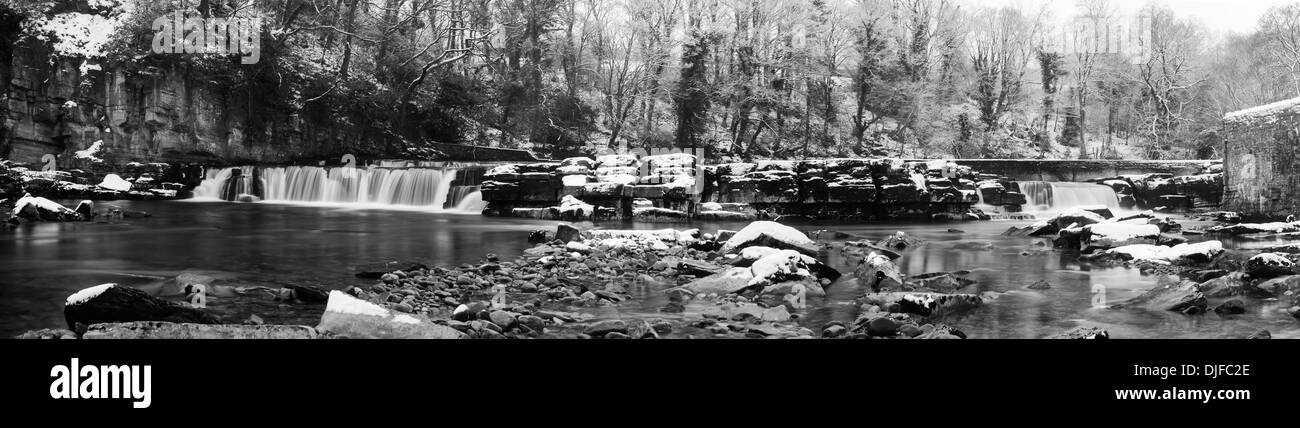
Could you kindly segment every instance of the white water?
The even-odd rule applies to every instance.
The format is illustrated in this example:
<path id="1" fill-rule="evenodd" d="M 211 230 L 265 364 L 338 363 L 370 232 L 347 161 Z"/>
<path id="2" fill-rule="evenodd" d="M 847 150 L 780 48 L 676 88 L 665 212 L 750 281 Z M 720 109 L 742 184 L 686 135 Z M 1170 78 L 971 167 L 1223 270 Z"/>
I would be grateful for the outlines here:
<path id="1" fill-rule="evenodd" d="M 258 168 L 266 203 L 303 203 L 329 206 L 410 209 L 461 211 L 479 213 L 482 209 L 482 199 L 476 186 L 457 186 L 459 192 L 453 195 L 452 186 L 458 170 L 425 169 L 343 168 L 328 169 L 319 167 Z M 222 199 L 223 190 L 232 174 L 231 168 L 209 171 L 206 179 L 195 191 L 196 199 Z M 237 183 L 244 189 L 251 189 L 252 168 L 243 168 L 245 177 L 244 183 Z"/>
<path id="2" fill-rule="evenodd" d="M 1110 186 L 1090 183 L 1059 182 L 1027 181 L 1018 183 L 1022 192 L 1027 196 L 1028 204 L 1025 211 L 1035 211 L 1044 212 L 1057 211 L 1080 206 L 1105 206 L 1116 212 L 1121 208 L 1118 196 Z"/>

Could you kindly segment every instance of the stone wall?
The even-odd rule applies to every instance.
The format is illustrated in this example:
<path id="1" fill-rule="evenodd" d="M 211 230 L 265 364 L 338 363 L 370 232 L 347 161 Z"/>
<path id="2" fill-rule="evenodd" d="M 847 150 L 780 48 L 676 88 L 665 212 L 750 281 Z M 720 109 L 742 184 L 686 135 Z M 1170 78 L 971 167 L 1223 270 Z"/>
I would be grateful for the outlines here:
<path id="1" fill-rule="evenodd" d="M 1276 104 L 1230 114 L 1224 119 L 1225 150 L 1224 173 L 1225 188 L 1223 208 L 1251 217 L 1282 217 L 1300 213 L 1300 99 L 1293 99 Z"/>
<path id="2" fill-rule="evenodd" d="M 1014 182 L 1003 177 L 981 174 L 968 167 L 945 161 L 909 162 L 893 159 L 851 159 L 791 161 L 767 161 L 697 167 L 694 156 L 678 155 L 638 157 L 622 155 L 568 159 L 558 164 L 505 165 L 488 172 L 482 186 L 487 215 L 569 220 L 633 219 L 651 221 L 673 221 L 691 219 L 738 221 L 783 217 L 800 217 L 812 219 L 938 220 L 963 220 L 988 219 L 988 215 L 973 207 L 982 202 L 1005 212 L 1019 212 L 1026 199 Z"/>

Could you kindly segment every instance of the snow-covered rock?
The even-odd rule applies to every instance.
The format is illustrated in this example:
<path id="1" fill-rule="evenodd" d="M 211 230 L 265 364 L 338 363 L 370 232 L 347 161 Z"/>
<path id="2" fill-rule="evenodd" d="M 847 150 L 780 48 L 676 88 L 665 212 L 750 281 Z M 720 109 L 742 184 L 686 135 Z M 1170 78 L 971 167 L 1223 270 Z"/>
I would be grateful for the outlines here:
<path id="1" fill-rule="evenodd" d="M 358 299 L 340 291 L 332 291 L 320 324 L 316 329 L 350 338 L 381 339 L 456 339 L 465 338 L 464 334 L 448 326 L 433 323 L 427 320 L 407 314 L 393 312 L 378 305 Z"/>
<path id="2" fill-rule="evenodd" d="M 1270 223 L 1245 223 L 1230 225 L 1213 227 L 1206 229 L 1207 233 L 1219 233 L 1235 235 L 1262 233 L 1288 233 L 1300 231 L 1300 222 L 1274 222 Z"/>
<path id="3" fill-rule="evenodd" d="M 779 250 L 755 261 L 750 267 L 753 278 L 748 285 L 769 285 L 782 282 L 808 279 L 813 276 L 804 260 L 805 256 L 794 250 Z"/>
<path id="4" fill-rule="evenodd" d="M 1205 263 L 1212 260 L 1224 251 L 1224 247 L 1220 241 L 1208 241 L 1194 244 L 1182 244 L 1172 247 L 1144 244 L 1125 246 L 1108 250 L 1107 253 L 1118 256 L 1123 260 L 1141 260 L 1165 263 Z"/>
<path id="5" fill-rule="evenodd" d="M 1114 248 L 1132 245 L 1156 243 L 1162 233 L 1157 225 L 1138 225 L 1122 223 L 1103 223 L 1101 224 L 1093 224 L 1086 227 L 1087 232 L 1084 247 L 1085 251 L 1090 251 L 1095 249 Z"/>
<path id="6" fill-rule="evenodd" d="M 16 202 L 10 216 L 32 220 L 63 221 L 70 221 L 83 220 L 84 218 L 74 210 L 70 209 L 48 199 L 41 197 L 33 197 L 28 193 Z"/>
<path id="7" fill-rule="evenodd" d="M 108 174 L 98 185 L 98 187 L 119 192 L 127 192 L 131 190 L 133 184 L 114 174 Z"/>
<path id="8" fill-rule="evenodd" d="M 876 252 L 872 252 L 862 259 L 854 274 L 860 283 L 875 291 L 888 290 L 901 290 L 904 282 L 903 277 L 897 265 L 886 255 Z"/>
<path id="9" fill-rule="evenodd" d="M 1246 264 L 1246 272 L 1253 278 L 1271 278 L 1279 276 L 1292 274 L 1296 263 L 1289 259 L 1284 254 L 1276 253 L 1264 253 L 1255 256 L 1249 259 Z"/>
<path id="10" fill-rule="evenodd" d="M 637 167 L 641 164 L 635 155 L 621 154 L 610 155 L 600 156 L 595 159 L 595 167 L 598 169 L 612 167 Z"/>
<path id="11" fill-rule="evenodd" d="M 736 233 L 724 243 L 722 250 L 725 253 L 733 253 L 751 246 L 763 246 L 781 249 L 790 249 L 814 257 L 818 255 L 819 250 L 815 242 L 802 232 L 794 228 L 770 221 L 760 221 L 751 223 Z"/>
<path id="12" fill-rule="evenodd" d="M 81 290 L 69 296 L 65 302 L 64 313 L 69 329 L 78 330 L 78 324 L 83 328 L 94 324 L 105 323 L 143 321 L 163 321 L 181 323 L 213 324 L 219 322 L 217 318 L 203 311 L 184 305 L 158 299 L 141 290 L 110 284 L 103 284 Z"/>
<path id="13" fill-rule="evenodd" d="M 570 219 L 586 219 L 594 217 L 596 210 L 595 206 L 586 203 L 571 195 L 565 195 L 562 199 L 558 208 L 561 218 Z"/>
<path id="14" fill-rule="evenodd" d="M 566 175 L 562 177 L 562 182 L 564 186 L 583 186 L 588 184 L 588 176 L 584 175 Z"/>

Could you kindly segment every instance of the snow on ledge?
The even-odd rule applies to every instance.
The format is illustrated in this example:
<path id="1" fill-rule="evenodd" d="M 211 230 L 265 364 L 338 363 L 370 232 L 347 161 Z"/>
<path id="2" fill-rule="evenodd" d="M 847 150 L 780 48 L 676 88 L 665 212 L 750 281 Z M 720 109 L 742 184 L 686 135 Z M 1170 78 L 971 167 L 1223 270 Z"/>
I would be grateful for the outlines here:
<path id="1" fill-rule="evenodd" d="M 79 291 L 69 296 L 64 304 L 67 306 L 78 305 L 96 297 L 100 295 L 107 290 L 116 286 L 116 284 L 110 283 L 108 284 L 103 284 L 87 288 Z"/>
<path id="2" fill-rule="evenodd" d="M 1300 106 L 1300 97 L 1279 101 L 1274 103 L 1258 106 L 1243 110 L 1228 113 L 1224 118 L 1225 121 L 1230 121 L 1246 119 L 1254 117 L 1265 116 L 1273 114 L 1280 113 L 1298 106 Z"/>

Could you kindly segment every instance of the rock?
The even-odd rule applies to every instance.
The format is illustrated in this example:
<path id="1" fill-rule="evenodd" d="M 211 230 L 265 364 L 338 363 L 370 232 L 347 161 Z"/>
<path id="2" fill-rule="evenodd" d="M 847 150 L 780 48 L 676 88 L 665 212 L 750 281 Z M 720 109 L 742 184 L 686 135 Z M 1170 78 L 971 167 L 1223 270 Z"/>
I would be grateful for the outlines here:
<path id="1" fill-rule="evenodd" d="M 1255 297 L 1280 297 L 1289 294 L 1293 295 L 1300 294 L 1300 275 L 1289 275 L 1268 280 L 1252 288 L 1258 291 L 1258 294 L 1247 294 Z"/>
<path id="2" fill-rule="evenodd" d="M 294 298 L 307 303 L 327 303 L 329 298 L 329 293 L 321 288 L 313 286 L 291 285 L 285 285 L 284 288 L 292 290 Z"/>
<path id="3" fill-rule="evenodd" d="M 530 330 L 538 334 L 543 334 L 545 331 L 545 320 L 541 317 L 530 315 L 522 315 L 516 318 L 518 325 L 526 327 Z"/>
<path id="4" fill-rule="evenodd" d="M 1073 208 L 1062 212 L 1048 221 L 1058 229 L 1065 229 L 1071 225 L 1086 226 L 1104 222 L 1107 218 L 1094 212 L 1079 208 Z"/>
<path id="5" fill-rule="evenodd" d="M 913 290 L 917 290 L 944 293 L 951 293 L 969 286 L 975 284 L 975 281 L 967 279 L 956 273 L 951 273 L 942 272 L 914 276 L 906 285 Z"/>
<path id="6" fill-rule="evenodd" d="M 1051 284 L 1045 280 L 1040 280 L 1033 283 L 1026 287 L 1026 288 L 1034 290 L 1045 290 L 1053 288 Z"/>
<path id="7" fill-rule="evenodd" d="M 872 253 L 863 259 L 854 273 L 859 282 L 875 291 L 888 290 L 901 290 L 903 286 L 903 278 L 896 264 L 886 256 L 876 253 Z"/>
<path id="8" fill-rule="evenodd" d="M 678 263 L 677 269 L 679 273 L 686 275 L 697 277 L 705 277 L 721 273 L 724 269 L 720 266 L 711 263 L 695 260 L 686 259 Z"/>
<path id="9" fill-rule="evenodd" d="M 70 330 L 60 329 L 40 329 L 42 330 L 31 331 L 27 331 L 16 337 L 18 339 L 78 339 L 76 333 Z"/>
<path id="10" fill-rule="evenodd" d="M 433 323 L 425 319 L 407 314 L 395 313 L 378 305 L 358 299 L 339 291 L 332 291 L 329 295 L 328 303 L 317 329 L 344 337 L 362 339 L 457 339 L 466 338 L 465 334 L 449 326 Z"/>
<path id="11" fill-rule="evenodd" d="M 492 304 L 488 302 L 479 302 L 459 305 L 453 312 L 452 318 L 457 321 L 467 322 L 472 320 L 479 319 L 487 316 Z"/>
<path id="12" fill-rule="evenodd" d="M 606 320 L 597 322 L 588 326 L 583 333 L 594 337 L 605 337 L 611 333 L 617 333 L 626 336 L 629 331 L 627 324 L 622 320 L 614 319 L 616 320 Z"/>
<path id="13" fill-rule="evenodd" d="M 619 332 L 609 332 L 602 336 L 599 336 L 605 339 L 631 339 L 631 336 L 625 333 Z M 597 336 L 592 336 L 595 337 Z"/>
<path id="14" fill-rule="evenodd" d="M 581 231 L 575 227 L 569 224 L 561 224 L 557 226 L 557 230 L 554 238 L 566 243 L 576 241 L 581 241 Z"/>
<path id="15" fill-rule="evenodd" d="M 1145 244 L 1128 245 L 1083 257 L 1082 260 L 1089 261 L 1102 261 L 1109 259 L 1124 261 L 1140 260 L 1183 265 L 1191 265 L 1208 263 L 1224 252 L 1222 243 L 1218 241 L 1208 241 L 1195 244 L 1180 244 L 1173 247 Z"/>
<path id="16" fill-rule="evenodd" d="M 796 251 L 812 257 L 817 257 L 820 249 L 814 241 L 798 230 L 778 223 L 767 221 L 759 221 L 750 224 L 736 233 L 724 242 L 722 251 L 731 254 L 752 246 L 762 246 Z"/>
<path id="17" fill-rule="evenodd" d="M 1048 339 L 1109 339 L 1110 337 L 1108 331 L 1095 327 L 1076 327 L 1076 328 L 1060 333 L 1048 337 Z"/>
<path id="18" fill-rule="evenodd" d="M 125 180 L 116 174 L 108 174 L 97 186 L 101 188 L 118 192 L 129 192 L 132 187 L 132 183 Z"/>
<path id="19" fill-rule="evenodd" d="M 1292 274 L 1295 263 L 1280 253 L 1263 253 L 1249 259 L 1246 263 L 1246 272 L 1253 278 L 1272 278 L 1284 275 Z"/>
<path id="20" fill-rule="evenodd" d="M 836 338 L 845 335 L 848 331 L 847 327 L 841 323 L 837 322 L 832 322 L 823 327 L 822 332 L 822 337 L 827 338 Z"/>
<path id="21" fill-rule="evenodd" d="M 769 322 L 785 322 L 791 320 L 791 315 L 784 305 L 766 309 L 760 317 L 761 320 Z"/>
<path id="22" fill-rule="evenodd" d="M 911 237 L 903 232 L 899 232 L 879 241 L 875 244 L 880 247 L 899 252 L 914 248 L 922 244 L 921 240 Z"/>
<path id="23" fill-rule="evenodd" d="M 1137 225 L 1118 223 L 1105 223 L 1087 226 L 1083 243 L 1084 251 L 1089 252 L 1099 249 L 1105 249 L 1142 244 L 1155 244 L 1161 233 L 1158 226 L 1152 225 Z"/>
<path id="24" fill-rule="evenodd" d="M 912 324 L 904 324 L 899 329 L 899 334 L 906 337 L 910 338 L 914 338 L 924 334 L 923 330 L 917 326 Z"/>
<path id="25" fill-rule="evenodd" d="M 1243 273 L 1232 273 L 1224 276 L 1208 280 L 1199 284 L 1196 288 L 1208 298 L 1219 298 L 1237 296 L 1262 297 L 1273 297 L 1274 294 L 1260 287 L 1255 286 L 1247 279 Z"/>
<path id="26" fill-rule="evenodd" d="M 382 275 L 380 279 L 383 283 L 391 285 L 398 283 L 400 281 L 400 277 L 394 274 L 391 273 Z"/>
<path id="27" fill-rule="evenodd" d="M 83 200 L 78 204 L 74 210 L 76 213 L 80 214 L 83 219 L 91 219 L 96 217 L 94 206 L 94 202 L 89 200 Z"/>
<path id="28" fill-rule="evenodd" d="M 517 323 L 517 319 L 518 315 L 513 313 L 501 310 L 490 312 L 489 318 L 492 322 L 506 331 L 507 331 L 514 327 Z"/>
<path id="29" fill-rule="evenodd" d="M 899 329 L 899 325 L 894 321 L 886 317 L 880 317 L 869 321 L 867 329 L 867 334 L 876 337 L 892 337 L 898 334 Z"/>
<path id="30" fill-rule="evenodd" d="M 1212 233 L 1233 235 L 1256 234 L 1276 234 L 1296 232 L 1300 232 L 1300 222 L 1275 222 L 1273 223 L 1244 223 L 1232 225 L 1218 226 L 1206 229 L 1206 233 Z"/>
<path id="31" fill-rule="evenodd" d="M 245 339 L 256 340 L 317 339 L 318 335 L 316 329 L 308 326 L 280 325 L 218 325 L 148 321 L 141 322 L 96 324 L 89 327 L 82 339 L 108 339 L 112 340 L 133 339 L 189 339 L 212 340 Z"/>
<path id="32" fill-rule="evenodd" d="M 1208 306 L 1206 296 L 1197 290 L 1197 285 L 1192 283 L 1179 283 L 1159 286 L 1139 296 L 1129 300 L 1117 306 L 1123 308 L 1135 307 L 1155 311 L 1167 311 L 1182 312 L 1190 308 L 1197 308 L 1203 312 Z"/>
<path id="33" fill-rule="evenodd" d="M 65 319 L 69 328 L 76 331 L 79 325 L 86 326 L 103 323 L 142 321 L 162 321 L 184 323 L 215 324 L 220 321 L 214 316 L 201 310 L 156 298 L 141 290 L 109 284 L 104 284 L 82 290 L 68 297 L 65 303 L 64 311 Z"/>
<path id="34" fill-rule="evenodd" d="M 1247 312 L 1244 302 L 1238 299 L 1231 299 L 1217 306 L 1213 309 L 1216 314 L 1222 315 L 1236 315 L 1243 314 Z"/>
<path id="35" fill-rule="evenodd" d="M 422 263 L 411 261 L 392 261 L 388 262 L 372 263 L 354 266 L 355 276 L 359 278 L 366 279 L 379 280 L 386 274 L 396 271 L 400 271 L 409 272 L 428 269 L 428 267 Z"/>
<path id="36" fill-rule="evenodd" d="M 1247 339 L 1271 339 L 1271 333 L 1267 330 L 1261 330 L 1248 336 Z"/>
<path id="37" fill-rule="evenodd" d="M 891 308 L 891 311 L 926 316 L 934 316 L 970 310 L 982 306 L 986 300 L 983 296 L 971 294 L 950 294 L 915 292 L 887 292 L 883 293 L 868 293 L 862 298 L 864 302 L 886 308 Z"/>
<path id="38" fill-rule="evenodd" d="M 720 273 L 691 282 L 683 287 L 681 287 L 693 294 L 718 294 L 720 295 L 738 292 L 754 285 L 750 282 L 755 279 L 750 268 L 737 267 L 728 269 Z"/>
<path id="39" fill-rule="evenodd" d="M 12 210 L 11 222 L 15 219 L 20 219 L 34 221 L 53 221 L 57 222 L 78 221 L 85 220 L 82 216 L 76 212 L 48 199 L 41 197 L 34 197 L 30 195 L 26 195 L 16 201 Z"/>

